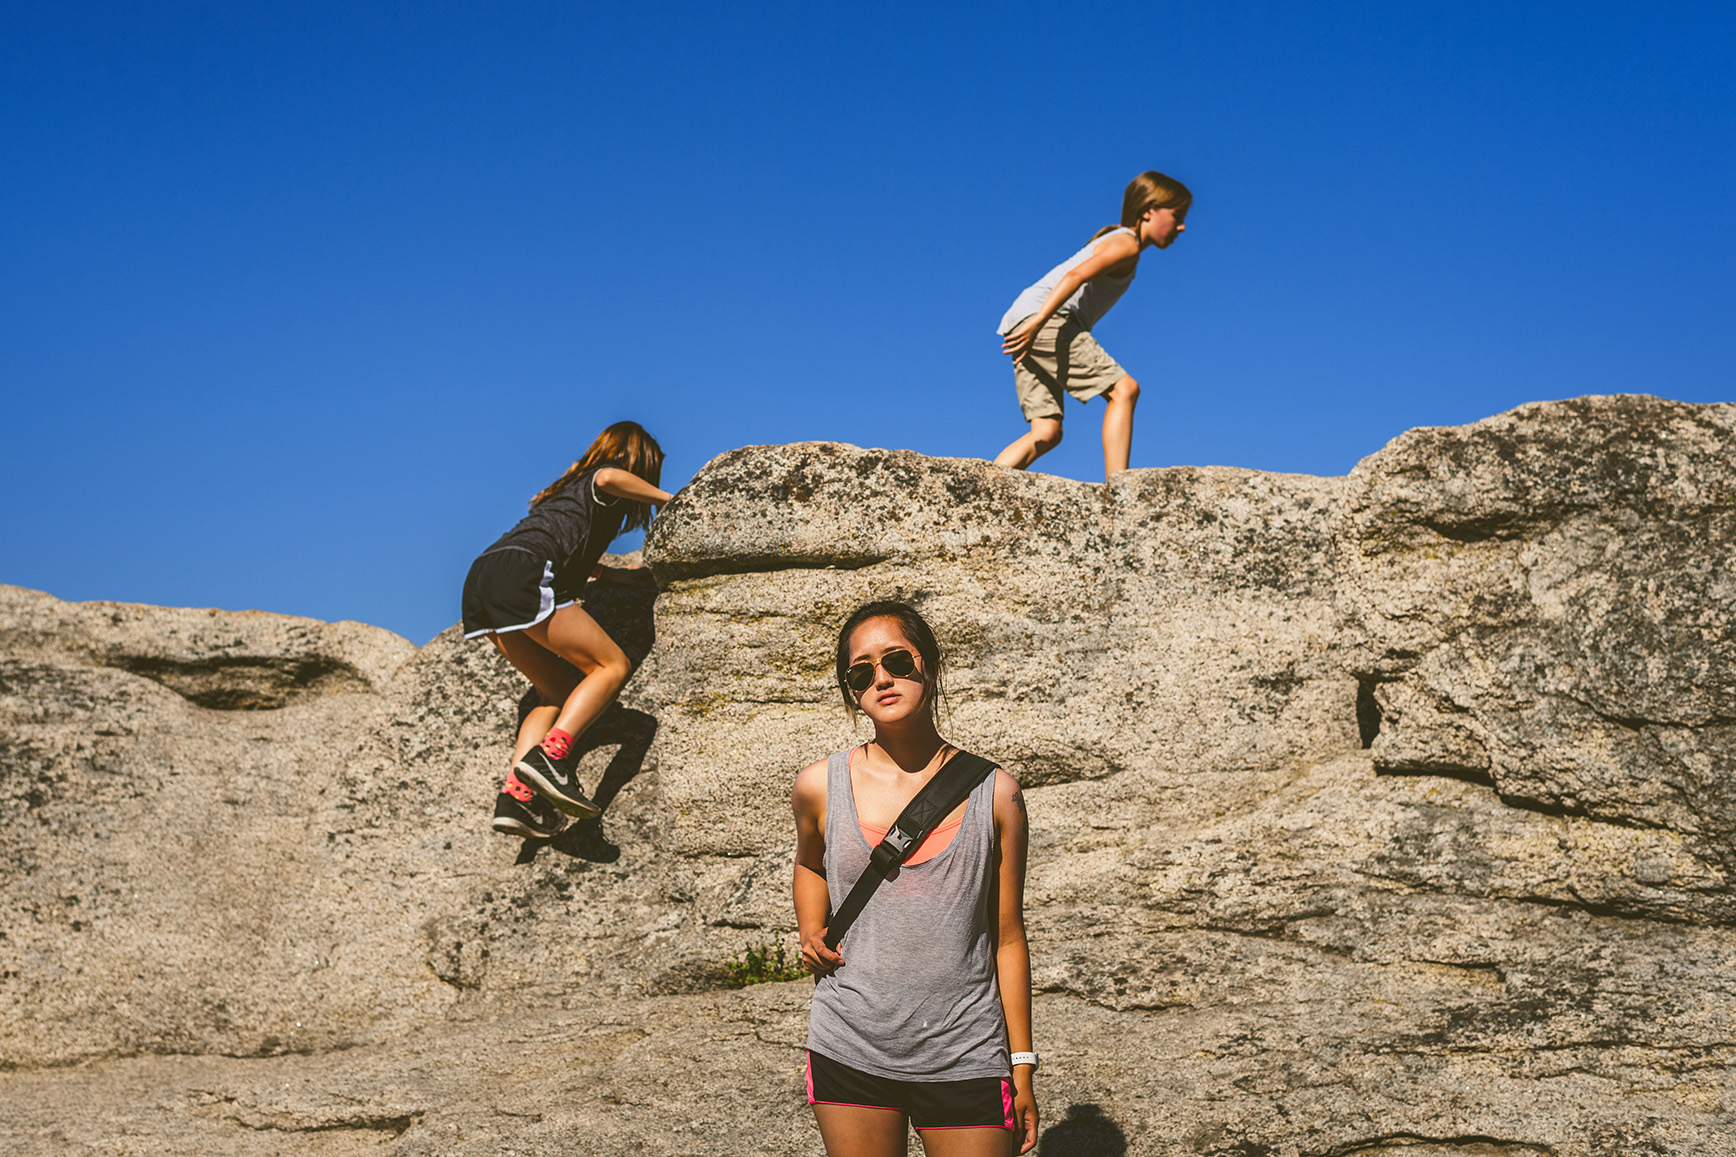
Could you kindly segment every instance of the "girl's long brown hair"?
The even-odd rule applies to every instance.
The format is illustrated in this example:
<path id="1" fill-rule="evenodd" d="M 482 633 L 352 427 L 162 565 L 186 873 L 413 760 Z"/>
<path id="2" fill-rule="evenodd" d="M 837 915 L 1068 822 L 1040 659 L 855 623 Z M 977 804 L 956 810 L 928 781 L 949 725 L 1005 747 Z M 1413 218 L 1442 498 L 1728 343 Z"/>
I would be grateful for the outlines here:
<path id="1" fill-rule="evenodd" d="M 1171 208 L 1180 216 L 1191 206 L 1192 194 L 1180 181 L 1155 171 L 1147 171 L 1134 178 L 1125 189 L 1120 225 L 1107 225 L 1094 234 L 1092 240 L 1099 238 L 1119 227 L 1126 227 L 1138 231 L 1140 221 L 1150 208 Z"/>
<path id="2" fill-rule="evenodd" d="M 531 499 L 529 505 L 533 508 L 559 492 L 577 476 L 585 471 L 607 466 L 626 470 L 654 486 L 659 485 L 664 453 L 658 443 L 635 421 L 619 421 L 605 428 L 578 461 L 574 462 L 561 476 Z M 643 529 L 649 525 L 652 513 L 651 504 L 632 502 L 629 506 L 623 529 Z"/>

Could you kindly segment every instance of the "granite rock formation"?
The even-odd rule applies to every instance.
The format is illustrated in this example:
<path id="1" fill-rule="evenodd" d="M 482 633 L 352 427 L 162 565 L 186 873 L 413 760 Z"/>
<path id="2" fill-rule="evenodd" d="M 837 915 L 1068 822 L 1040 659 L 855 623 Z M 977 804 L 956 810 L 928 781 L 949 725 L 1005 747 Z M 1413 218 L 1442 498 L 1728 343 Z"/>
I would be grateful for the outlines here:
<path id="1" fill-rule="evenodd" d="M 610 805 L 602 821 L 522 850 L 485 829 L 524 684 L 490 648 L 445 633 L 420 650 L 376 628 L 265 616 L 78 603 L 0 587 L 0 1145 L 16 1153 L 820 1153 L 799 1086 L 807 984 L 723 988 L 726 960 L 755 943 L 791 942 L 787 789 L 794 767 L 855 740 L 828 667 L 834 624 L 866 597 L 916 601 L 950 644 L 949 735 L 1000 760 L 1027 785 L 1033 829 L 1030 895 L 1046 1156 L 1128 1153 L 1254 1157 L 1690 1154 L 1736 1153 L 1736 940 L 1729 875 L 1736 852 L 1736 408 L 1603 396 L 1529 406 L 1463 428 L 1411 430 L 1337 479 L 1191 467 L 1126 472 L 1106 486 L 833 443 L 743 449 L 711 462 L 663 513 L 646 546 L 662 590 L 593 584 L 586 603 L 642 665 L 618 706 L 586 737 L 585 778 Z"/>

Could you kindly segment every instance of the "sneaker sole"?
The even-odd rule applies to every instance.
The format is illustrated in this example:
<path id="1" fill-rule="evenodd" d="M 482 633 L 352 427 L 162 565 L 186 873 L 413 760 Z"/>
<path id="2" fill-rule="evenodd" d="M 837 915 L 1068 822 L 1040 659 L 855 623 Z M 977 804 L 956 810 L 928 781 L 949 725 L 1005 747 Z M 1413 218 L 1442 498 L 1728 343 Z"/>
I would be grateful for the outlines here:
<path id="1" fill-rule="evenodd" d="M 515 818 L 502 816 L 492 819 L 492 829 L 498 833 L 529 839 L 551 839 L 564 829 L 559 828 L 549 831 L 543 831 Z"/>
<path id="2" fill-rule="evenodd" d="M 519 776 L 563 812 L 581 819 L 593 819 L 601 815 L 602 808 L 583 796 L 576 798 L 564 794 L 547 780 L 529 760 L 517 762 L 515 769 Z"/>

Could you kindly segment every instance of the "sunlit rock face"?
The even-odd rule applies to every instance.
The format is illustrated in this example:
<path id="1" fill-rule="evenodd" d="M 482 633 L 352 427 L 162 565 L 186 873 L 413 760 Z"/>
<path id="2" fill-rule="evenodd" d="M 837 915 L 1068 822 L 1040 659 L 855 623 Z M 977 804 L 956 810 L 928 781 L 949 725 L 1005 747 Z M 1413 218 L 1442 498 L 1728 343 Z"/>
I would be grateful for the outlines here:
<path id="1" fill-rule="evenodd" d="M 1128 471 L 1106 486 L 831 442 L 746 448 L 716 458 L 661 515 L 644 552 L 662 591 L 593 583 L 586 604 L 641 665 L 622 702 L 586 738 L 582 776 L 609 805 L 602 821 L 525 851 L 486 830 L 525 684 L 490 647 L 447 632 L 420 650 L 378 629 L 265 615 L 90 604 L 0 587 L 0 1064 L 0 1139 L 9 1153 L 77 1153 L 125 1136 L 130 1152 L 820 1153 L 800 1084 L 808 983 L 721 988 L 732 954 L 791 938 L 789 780 L 800 766 L 869 735 L 848 720 L 831 674 L 837 623 L 868 598 L 903 597 L 922 608 L 949 649 L 947 735 L 999 761 L 1027 785 L 1033 831 L 1029 893 L 1045 1154 L 1211 1154 L 1254 1157 L 1735 1153 L 1736 945 L 1729 874 L 1736 854 L 1736 408 L 1610 396 L 1533 405 L 1465 427 L 1411 430 L 1337 480 L 1215 467 Z"/>
<path id="2" fill-rule="evenodd" d="M 1360 464 L 1352 475 L 1338 524 L 1341 605 L 1351 639 L 1350 665 L 1371 689 L 1382 723 L 1372 750 L 1378 769 L 1450 774 L 1492 784 L 1509 803 L 1679 834 L 1724 869 L 1736 866 L 1736 638 L 1730 609 L 1736 605 L 1736 486 L 1731 406 L 1694 407 L 1648 398 L 1618 397 L 1533 405 L 1464 428 L 1412 430 Z"/>

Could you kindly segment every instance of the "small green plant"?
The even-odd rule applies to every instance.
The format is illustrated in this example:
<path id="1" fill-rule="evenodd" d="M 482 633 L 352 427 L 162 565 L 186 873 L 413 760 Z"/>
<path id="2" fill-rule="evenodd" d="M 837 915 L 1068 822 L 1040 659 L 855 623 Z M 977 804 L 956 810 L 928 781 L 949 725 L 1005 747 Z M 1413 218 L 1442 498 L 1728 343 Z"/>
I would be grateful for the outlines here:
<path id="1" fill-rule="evenodd" d="M 787 955 L 784 944 L 780 941 L 772 943 L 746 944 L 741 952 L 734 955 L 724 965 L 725 988 L 740 988 L 759 983 L 793 980 L 807 975 L 798 956 L 793 958 Z"/>

